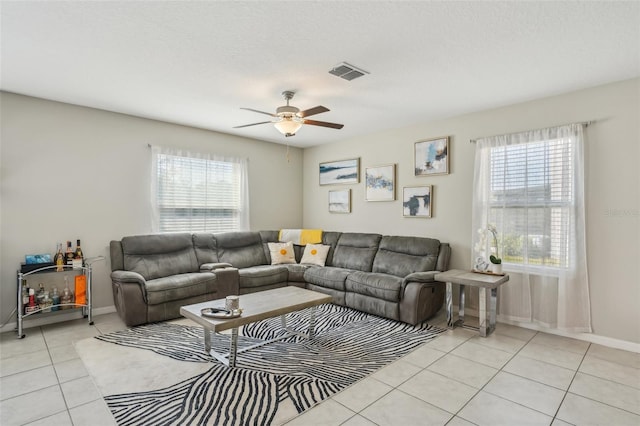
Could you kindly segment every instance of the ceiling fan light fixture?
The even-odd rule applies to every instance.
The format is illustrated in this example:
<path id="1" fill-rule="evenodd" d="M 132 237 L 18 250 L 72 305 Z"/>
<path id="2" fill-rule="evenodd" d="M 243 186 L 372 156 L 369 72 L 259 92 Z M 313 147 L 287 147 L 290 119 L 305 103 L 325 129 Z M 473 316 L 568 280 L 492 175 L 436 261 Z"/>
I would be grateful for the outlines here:
<path id="1" fill-rule="evenodd" d="M 293 136 L 302 126 L 302 121 L 297 120 L 291 116 L 283 116 L 280 120 L 274 123 L 275 128 L 281 133 L 286 136 Z"/>

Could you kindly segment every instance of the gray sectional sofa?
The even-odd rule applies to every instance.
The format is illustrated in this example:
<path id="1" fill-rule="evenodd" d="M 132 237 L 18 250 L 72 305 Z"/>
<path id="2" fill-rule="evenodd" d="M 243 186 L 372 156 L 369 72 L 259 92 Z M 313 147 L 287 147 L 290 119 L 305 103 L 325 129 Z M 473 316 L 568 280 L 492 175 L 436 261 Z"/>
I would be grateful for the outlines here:
<path id="1" fill-rule="evenodd" d="M 434 280 L 435 273 L 447 270 L 451 253 L 450 246 L 435 239 L 362 233 L 322 232 L 322 244 L 330 246 L 325 266 L 300 264 L 304 246 L 294 246 L 296 264 L 284 264 L 272 265 L 268 243 L 278 241 L 278 231 L 253 232 L 157 234 L 125 237 L 110 244 L 113 292 L 116 309 L 126 324 L 130 326 L 180 317 L 179 306 L 222 298 L 232 294 L 244 294 L 291 285 L 330 294 L 334 303 L 414 325 L 434 315 L 442 306 L 444 301 L 444 284 Z"/>

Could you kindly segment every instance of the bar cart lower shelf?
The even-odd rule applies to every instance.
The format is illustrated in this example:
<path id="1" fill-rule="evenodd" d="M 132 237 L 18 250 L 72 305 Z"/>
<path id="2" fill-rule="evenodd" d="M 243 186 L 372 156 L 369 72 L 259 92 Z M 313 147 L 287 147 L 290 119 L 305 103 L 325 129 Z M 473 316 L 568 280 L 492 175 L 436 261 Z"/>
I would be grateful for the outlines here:
<path id="1" fill-rule="evenodd" d="M 24 305 L 22 295 L 24 282 L 27 277 L 34 274 L 45 273 L 56 273 L 57 265 L 43 267 L 24 273 L 18 270 L 17 275 L 17 338 L 21 339 L 25 337 L 23 320 L 36 314 L 40 318 L 54 316 L 82 311 L 83 317 L 88 319 L 88 324 L 93 326 L 92 307 L 92 266 L 95 262 L 105 260 L 104 255 L 85 259 L 83 267 L 73 267 L 73 265 L 62 265 L 63 271 L 75 271 L 83 274 L 86 278 L 86 303 L 82 304 L 72 303 L 63 303 L 47 306 L 46 310 L 53 308 L 63 308 L 63 310 L 59 310 L 48 312 L 40 308 L 28 313 L 24 313 Z"/>

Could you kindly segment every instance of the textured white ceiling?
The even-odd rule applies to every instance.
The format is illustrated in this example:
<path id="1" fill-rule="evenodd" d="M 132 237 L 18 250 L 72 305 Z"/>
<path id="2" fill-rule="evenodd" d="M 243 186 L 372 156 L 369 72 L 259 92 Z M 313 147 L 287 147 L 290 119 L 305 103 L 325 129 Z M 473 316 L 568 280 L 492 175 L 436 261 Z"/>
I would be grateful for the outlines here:
<path id="1" fill-rule="evenodd" d="M 580 89 L 640 75 L 640 2 L 542 1 L 538 2 L 316 1 L 111 1 L 17 2 L 1 1 L 1 89 L 7 91 L 281 143 L 305 147 Z M 342 131 L 305 125 L 295 137 L 285 139 L 270 124 L 235 130 L 233 126 L 268 120 L 267 116 L 238 109 L 243 106 L 270 112 L 284 103 L 280 92 L 290 89 L 297 92 L 292 104 L 303 110 L 321 104 L 332 110 L 312 118 L 346 124 Z M 350 82 L 328 74 L 328 70 L 343 60 L 365 69 L 372 74 Z"/>

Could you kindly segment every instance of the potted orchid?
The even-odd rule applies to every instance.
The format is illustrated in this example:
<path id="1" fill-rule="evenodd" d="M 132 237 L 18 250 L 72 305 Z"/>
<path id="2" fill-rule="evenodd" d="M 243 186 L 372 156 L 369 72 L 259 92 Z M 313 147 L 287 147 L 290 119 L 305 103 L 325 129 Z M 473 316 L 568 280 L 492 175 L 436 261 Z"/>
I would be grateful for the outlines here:
<path id="1" fill-rule="evenodd" d="M 492 271 L 497 274 L 502 274 L 502 260 L 499 256 L 498 249 L 497 230 L 495 226 L 491 224 L 487 225 L 487 230 L 492 233 L 493 239 L 493 244 L 492 251 L 495 246 L 495 255 L 491 254 L 489 259 L 491 263 Z"/>
<path id="2" fill-rule="evenodd" d="M 474 251 L 480 255 L 476 260 L 474 267 L 474 271 L 484 272 L 488 271 L 497 274 L 502 274 L 502 259 L 499 257 L 498 248 L 497 229 L 494 225 L 488 224 L 486 228 L 482 228 L 478 229 L 478 238 Z M 487 233 L 491 233 L 492 241 L 487 243 Z M 488 247 L 490 256 L 487 262 L 486 259 L 485 254 Z"/>

